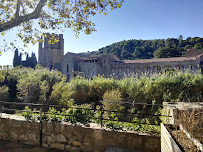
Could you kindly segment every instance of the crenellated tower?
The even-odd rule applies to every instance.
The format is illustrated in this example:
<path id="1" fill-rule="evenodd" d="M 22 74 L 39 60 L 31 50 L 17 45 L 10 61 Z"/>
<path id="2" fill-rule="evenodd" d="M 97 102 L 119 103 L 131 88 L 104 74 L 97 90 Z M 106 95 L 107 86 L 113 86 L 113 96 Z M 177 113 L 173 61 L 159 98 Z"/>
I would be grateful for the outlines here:
<path id="1" fill-rule="evenodd" d="M 38 62 L 41 66 L 46 67 L 50 69 L 59 69 L 57 70 L 61 71 L 61 61 L 64 55 L 64 43 L 63 34 L 52 34 L 47 33 L 46 36 L 45 38 L 44 36 L 44 41 L 41 43 L 39 43 L 38 56 Z M 60 40 L 56 43 L 52 44 L 50 42 L 51 40 L 49 39 L 53 39 Z"/>

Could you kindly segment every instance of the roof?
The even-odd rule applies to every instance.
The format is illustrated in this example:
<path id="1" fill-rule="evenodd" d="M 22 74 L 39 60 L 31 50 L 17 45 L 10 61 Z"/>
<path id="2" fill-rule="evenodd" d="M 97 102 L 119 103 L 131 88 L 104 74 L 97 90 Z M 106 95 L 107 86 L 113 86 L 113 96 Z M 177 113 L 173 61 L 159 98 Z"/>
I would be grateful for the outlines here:
<path id="1" fill-rule="evenodd" d="M 131 60 L 121 60 L 122 62 L 127 63 L 145 63 L 160 62 L 174 62 L 185 61 L 192 60 L 196 60 L 196 57 L 174 57 L 172 58 L 165 58 L 151 59 L 145 59 Z"/>

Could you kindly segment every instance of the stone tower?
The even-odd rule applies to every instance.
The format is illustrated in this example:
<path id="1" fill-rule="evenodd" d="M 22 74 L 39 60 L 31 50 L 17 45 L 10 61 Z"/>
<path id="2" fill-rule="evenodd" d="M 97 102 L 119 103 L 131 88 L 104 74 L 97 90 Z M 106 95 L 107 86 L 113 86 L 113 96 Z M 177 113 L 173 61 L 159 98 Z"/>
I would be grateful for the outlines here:
<path id="1" fill-rule="evenodd" d="M 40 43 L 39 42 L 38 58 L 38 62 L 41 66 L 46 67 L 50 69 L 59 69 L 57 70 L 61 71 L 61 61 L 64 55 L 64 43 L 63 34 L 52 34 L 55 38 L 59 40 L 59 42 L 52 44 L 49 43 L 49 41 L 51 37 L 51 35 L 47 33 L 46 35 L 48 35 L 44 38 L 44 42 Z"/>

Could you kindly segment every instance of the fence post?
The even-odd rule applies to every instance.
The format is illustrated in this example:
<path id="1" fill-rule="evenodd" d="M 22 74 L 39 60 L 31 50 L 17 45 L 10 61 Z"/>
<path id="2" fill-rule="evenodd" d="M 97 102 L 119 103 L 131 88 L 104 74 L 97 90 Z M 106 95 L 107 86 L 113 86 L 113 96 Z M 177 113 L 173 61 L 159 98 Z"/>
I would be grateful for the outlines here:
<path id="1" fill-rule="evenodd" d="M 42 146 L 42 108 L 40 108 L 40 146 Z"/>
<path id="2" fill-rule="evenodd" d="M 3 110 L 2 105 L 2 101 L 0 101 L 0 118 L 2 116 Z"/>
<path id="3" fill-rule="evenodd" d="M 2 110 L 2 101 L 0 101 L 0 124 L 1 126 L 1 122 Z"/>
<path id="4" fill-rule="evenodd" d="M 100 106 L 101 114 L 100 121 L 101 119 L 101 129 L 103 126 L 103 107 L 102 102 L 100 102 Z"/>

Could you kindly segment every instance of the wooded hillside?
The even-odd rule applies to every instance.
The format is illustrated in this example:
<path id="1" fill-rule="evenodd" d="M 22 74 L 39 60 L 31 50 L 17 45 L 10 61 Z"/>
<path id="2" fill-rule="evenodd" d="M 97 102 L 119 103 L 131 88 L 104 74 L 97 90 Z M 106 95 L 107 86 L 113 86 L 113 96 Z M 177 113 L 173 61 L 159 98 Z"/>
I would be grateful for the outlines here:
<path id="1" fill-rule="evenodd" d="M 202 49 L 203 47 L 203 38 L 197 37 L 192 38 L 190 37 L 184 40 L 182 35 L 180 35 L 179 38 L 156 39 L 152 40 L 138 40 L 134 39 L 130 40 L 125 40 L 120 42 L 114 43 L 108 46 L 102 48 L 97 51 L 91 52 L 90 53 L 91 55 L 95 54 L 112 53 L 116 55 L 121 59 L 131 59 L 129 60 L 137 59 L 141 59 L 160 58 L 177 57 L 182 56 L 182 52 L 185 51 L 190 48 Z"/>

